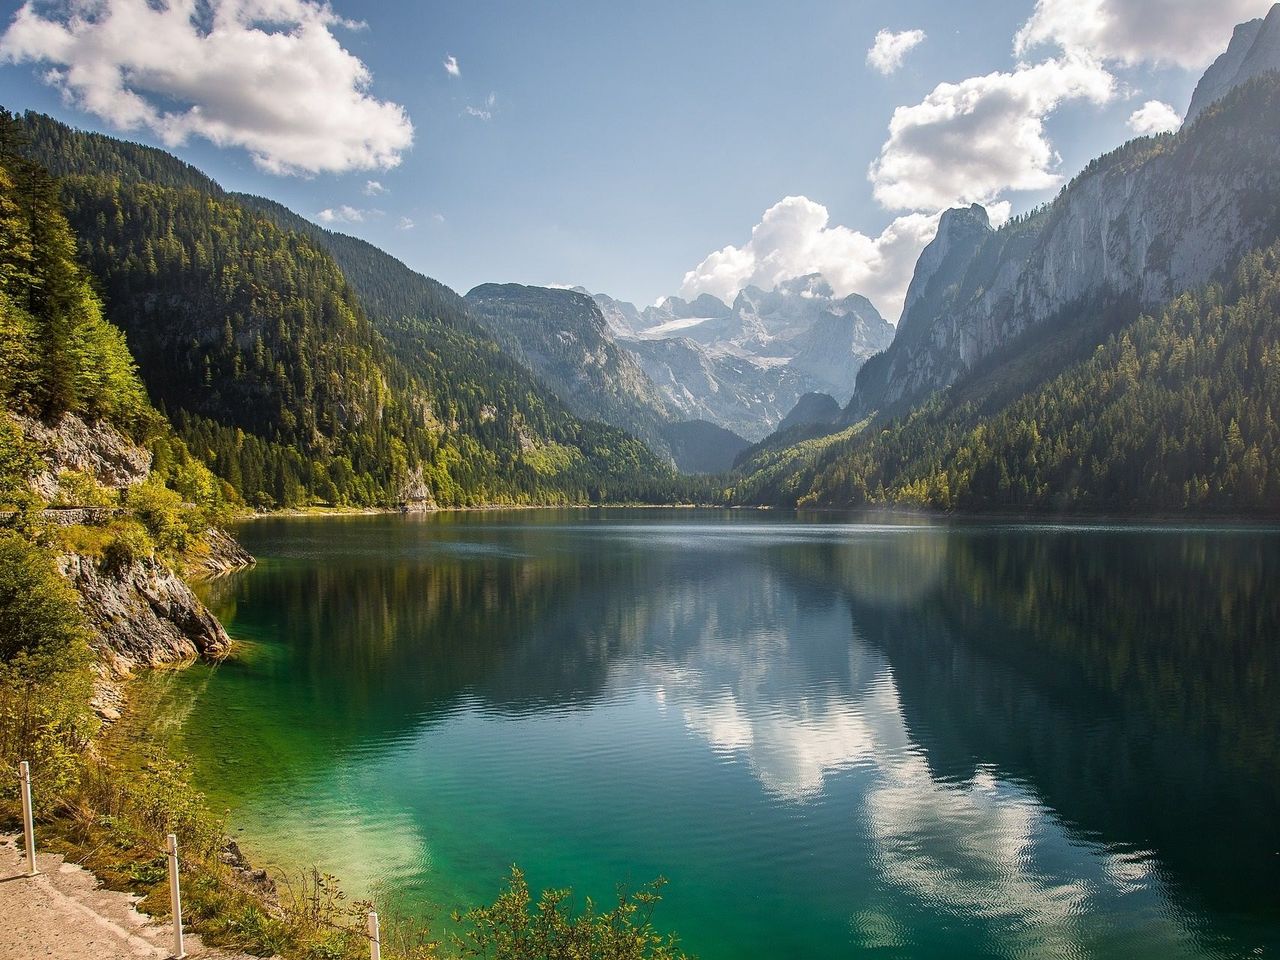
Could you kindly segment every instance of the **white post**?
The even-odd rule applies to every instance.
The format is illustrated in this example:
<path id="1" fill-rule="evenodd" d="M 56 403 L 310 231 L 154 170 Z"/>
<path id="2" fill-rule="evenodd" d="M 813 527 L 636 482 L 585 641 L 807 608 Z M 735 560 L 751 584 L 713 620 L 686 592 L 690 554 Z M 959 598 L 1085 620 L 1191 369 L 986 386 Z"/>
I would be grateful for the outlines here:
<path id="1" fill-rule="evenodd" d="M 35 849 L 34 827 L 30 769 L 28 761 L 22 761 L 19 765 L 19 774 L 21 782 L 22 807 L 24 826 L 24 836 L 27 861 L 27 876 L 35 876 L 37 872 Z"/>
<path id="2" fill-rule="evenodd" d="M 173 929 L 173 960 L 182 960 L 187 956 L 185 951 L 182 926 L 182 915 L 179 879 L 179 868 L 177 839 L 175 834 L 169 833 L 167 839 L 169 876 Z"/>
<path id="3" fill-rule="evenodd" d="M 370 940 L 370 952 L 371 960 L 381 960 L 380 937 L 380 933 L 378 916 L 375 911 L 368 912 L 368 936 Z"/>

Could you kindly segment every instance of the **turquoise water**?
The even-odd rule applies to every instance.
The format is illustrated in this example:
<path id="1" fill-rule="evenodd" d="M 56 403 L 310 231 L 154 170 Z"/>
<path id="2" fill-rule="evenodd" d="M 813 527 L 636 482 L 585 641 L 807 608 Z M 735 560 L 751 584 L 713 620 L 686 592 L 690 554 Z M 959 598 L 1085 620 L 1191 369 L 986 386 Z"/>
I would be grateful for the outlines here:
<path id="1" fill-rule="evenodd" d="M 253 521 L 237 532 L 260 561 L 257 569 L 207 587 L 209 601 L 244 647 L 237 661 L 148 678 L 158 730 L 193 757 L 196 775 L 255 859 L 291 870 L 314 863 L 340 876 L 348 889 L 439 924 L 451 908 L 493 899 L 513 861 L 525 868 L 534 887 L 569 886 L 606 900 L 618 884 L 669 878 L 657 920 L 700 957 L 1268 957 L 1280 947 L 1280 533 L 1265 530 L 836 524 L 754 514 L 672 511 L 569 511 Z"/>

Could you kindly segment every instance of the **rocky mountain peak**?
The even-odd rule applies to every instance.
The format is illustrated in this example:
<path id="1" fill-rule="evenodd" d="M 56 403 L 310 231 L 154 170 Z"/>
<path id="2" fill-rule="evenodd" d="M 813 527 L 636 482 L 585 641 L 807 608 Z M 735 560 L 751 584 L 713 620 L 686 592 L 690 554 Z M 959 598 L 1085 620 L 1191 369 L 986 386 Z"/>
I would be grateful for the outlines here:
<path id="1" fill-rule="evenodd" d="M 1206 108 L 1243 83 L 1270 71 L 1280 70 L 1280 2 L 1271 7 L 1266 17 L 1252 20 L 1237 25 L 1227 50 L 1211 64 L 1195 88 L 1185 120 L 1190 123 Z"/>
<path id="2" fill-rule="evenodd" d="M 918 337 L 931 326 L 933 321 L 945 305 L 948 293 L 958 283 L 982 244 L 993 231 L 985 207 L 975 203 L 967 207 L 949 209 L 942 214 L 936 235 L 921 253 L 906 296 L 897 336 L 904 340 Z"/>

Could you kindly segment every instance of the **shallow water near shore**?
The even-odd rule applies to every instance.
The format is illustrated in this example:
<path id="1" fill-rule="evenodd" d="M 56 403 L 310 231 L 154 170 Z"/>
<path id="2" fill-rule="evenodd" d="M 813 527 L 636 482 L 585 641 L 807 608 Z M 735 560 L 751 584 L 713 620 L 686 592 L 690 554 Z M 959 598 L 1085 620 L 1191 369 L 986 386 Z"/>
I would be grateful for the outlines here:
<path id="1" fill-rule="evenodd" d="M 196 779 L 255 861 L 294 870 L 313 863 L 338 876 L 350 892 L 440 924 L 452 909 L 493 899 L 511 863 L 520 863 L 534 888 L 570 885 L 605 902 L 618 885 L 668 878 L 657 920 L 699 957 L 1267 957 L 1280 948 L 1280 531 L 1264 529 L 837 522 L 755 512 L 571 510 L 253 520 L 235 532 L 260 561 L 255 569 L 202 586 L 207 601 L 243 646 L 235 661 L 143 677 L 136 695 L 153 734 L 191 757 Z"/>

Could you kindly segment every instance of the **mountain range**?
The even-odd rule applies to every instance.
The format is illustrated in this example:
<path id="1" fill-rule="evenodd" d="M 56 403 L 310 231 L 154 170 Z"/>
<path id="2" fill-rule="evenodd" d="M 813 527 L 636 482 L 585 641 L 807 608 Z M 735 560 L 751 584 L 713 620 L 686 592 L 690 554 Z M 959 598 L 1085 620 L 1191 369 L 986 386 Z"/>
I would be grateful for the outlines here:
<path id="1" fill-rule="evenodd" d="M 1242 25 L 1200 81 L 1180 131 L 1136 139 L 1089 163 L 1052 201 L 996 227 L 979 204 L 946 211 L 916 266 L 896 330 L 859 294 L 838 296 L 820 274 L 738 292 L 731 305 L 707 294 L 645 307 L 576 289 L 485 283 L 462 296 L 361 240 L 325 229 L 267 198 L 235 194 L 166 152 L 74 129 L 39 114 L 0 118 L 9 168 L 61 184 L 40 209 L 64 211 L 75 260 L 100 300 L 104 327 L 93 328 L 116 370 L 129 358 L 173 442 L 217 476 L 223 500 L 255 506 L 715 501 L 724 503 L 839 506 L 898 505 L 977 509 L 1280 513 L 1280 302 L 1280 9 Z M 51 419 L 69 402 L 40 402 Z"/>
<path id="2" fill-rule="evenodd" d="M 917 265 L 892 345 L 861 367 L 853 396 L 837 418 L 778 433 L 750 451 L 731 497 L 741 502 L 828 505 L 919 504 L 948 508 L 1272 511 L 1280 509 L 1274 412 L 1280 409 L 1280 380 L 1269 360 L 1280 332 L 1274 295 L 1275 245 L 1280 233 L 1280 5 L 1265 19 L 1238 27 L 1230 50 L 1207 71 L 1180 132 L 1139 138 L 1090 163 L 1053 201 L 994 230 L 980 205 L 947 211 Z"/>
<path id="3" fill-rule="evenodd" d="M 858 369 L 866 359 L 890 345 L 894 329 L 865 297 L 855 294 L 837 298 L 823 276 L 815 274 L 785 281 L 769 292 L 751 285 L 739 292 L 731 306 L 707 293 L 689 301 L 672 296 L 644 309 L 601 293 L 594 297 L 618 345 L 633 356 L 670 405 L 688 417 L 705 419 L 756 441 L 774 429 L 805 393 L 822 392 L 846 402 L 853 390 Z"/>
<path id="4" fill-rule="evenodd" d="M 461 297 L 363 241 L 322 229 L 269 200 L 230 193 L 192 167 L 159 150 L 73 129 L 30 112 L 11 123 L 15 149 L 60 179 L 62 199 L 85 266 L 100 291 L 108 320 L 124 332 L 150 397 L 187 442 L 246 503 L 269 507 L 309 503 L 445 505 L 498 502 L 572 502 L 676 496 L 674 471 L 641 442 L 619 429 L 576 417 L 532 372 L 510 357 L 471 315 Z"/>

